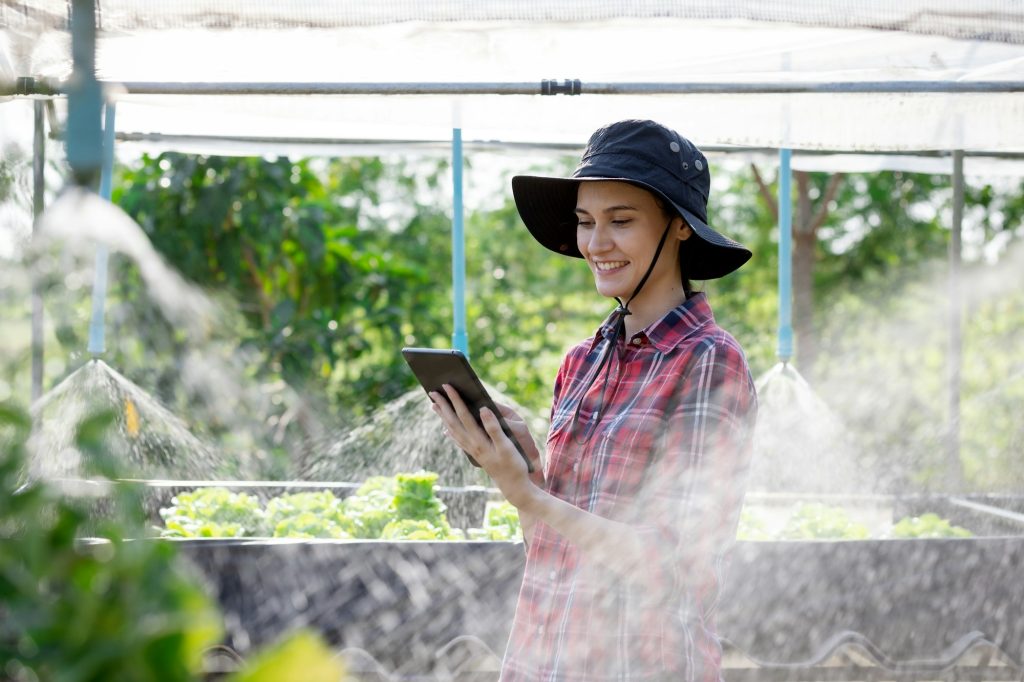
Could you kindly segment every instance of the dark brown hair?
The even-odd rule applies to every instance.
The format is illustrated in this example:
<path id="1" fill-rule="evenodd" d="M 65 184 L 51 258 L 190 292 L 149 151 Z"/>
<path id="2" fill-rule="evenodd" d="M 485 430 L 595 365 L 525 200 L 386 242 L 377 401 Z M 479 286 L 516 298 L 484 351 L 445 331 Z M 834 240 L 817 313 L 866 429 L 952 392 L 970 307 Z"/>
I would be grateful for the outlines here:
<path id="1" fill-rule="evenodd" d="M 684 224 L 690 227 L 685 218 L 678 213 L 672 206 L 656 193 L 651 192 L 657 205 L 659 206 L 665 218 L 671 221 L 677 217 L 683 220 Z M 681 240 L 678 246 L 680 267 L 681 283 L 685 295 L 688 299 L 694 293 L 691 281 L 687 278 L 682 266 L 683 258 L 683 253 L 686 242 Z"/>

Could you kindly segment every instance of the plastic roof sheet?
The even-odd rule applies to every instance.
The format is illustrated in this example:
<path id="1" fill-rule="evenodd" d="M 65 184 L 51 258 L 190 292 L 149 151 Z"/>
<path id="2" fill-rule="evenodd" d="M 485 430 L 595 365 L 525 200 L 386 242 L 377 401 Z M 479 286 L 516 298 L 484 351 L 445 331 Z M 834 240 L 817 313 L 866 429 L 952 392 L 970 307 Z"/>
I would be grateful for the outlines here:
<path id="1" fill-rule="evenodd" d="M 387 83 L 539 82 L 543 79 L 581 79 L 586 94 L 587 83 L 696 83 L 1017 82 L 1024 80 L 1024 2 L 984 0 L 966 5 L 952 2 L 760 2 L 587 2 L 564 0 L 546 3 L 482 1 L 335 3 L 296 0 L 239 4 L 207 0 L 159 1 L 99 1 L 98 76 L 109 82 L 216 83 L 220 82 Z M 864 151 L 968 150 L 1024 153 L 1024 93 L 918 94 L 901 92 L 856 94 L 566 95 L 120 95 L 117 129 L 128 132 L 197 136 L 287 137 L 387 141 L 445 140 L 457 124 L 467 140 L 582 145 L 594 127 L 628 117 L 654 118 L 680 130 L 699 144 Z M 0 84 L 25 75 L 66 77 L 70 69 L 67 1 L 8 2 L 0 4 Z"/>

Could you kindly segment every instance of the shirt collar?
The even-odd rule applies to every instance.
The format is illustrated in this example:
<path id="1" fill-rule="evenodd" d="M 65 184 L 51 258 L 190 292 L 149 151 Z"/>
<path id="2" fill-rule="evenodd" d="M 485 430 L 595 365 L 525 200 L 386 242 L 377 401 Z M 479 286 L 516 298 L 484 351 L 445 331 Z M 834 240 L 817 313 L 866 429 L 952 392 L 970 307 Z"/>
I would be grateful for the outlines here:
<path id="1" fill-rule="evenodd" d="M 704 292 L 698 292 L 693 294 L 682 303 L 669 311 L 661 318 L 633 336 L 644 338 L 660 352 L 665 353 L 670 352 L 685 339 L 702 329 L 710 323 L 714 323 L 713 314 Z M 595 334 L 590 347 L 591 352 L 602 339 L 610 339 L 615 331 L 610 323 L 613 313 L 605 319 Z M 630 339 L 625 340 L 628 344 Z"/>

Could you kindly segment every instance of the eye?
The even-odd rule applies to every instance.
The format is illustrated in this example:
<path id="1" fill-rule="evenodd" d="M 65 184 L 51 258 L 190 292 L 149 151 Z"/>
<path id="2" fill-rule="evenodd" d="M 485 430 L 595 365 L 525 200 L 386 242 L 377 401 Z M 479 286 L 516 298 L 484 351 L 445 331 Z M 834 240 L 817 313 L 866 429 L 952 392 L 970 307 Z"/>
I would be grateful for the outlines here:
<path id="1" fill-rule="evenodd" d="M 577 226 L 581 228 L 588 228 L 593 226 L 593 221 L 581 217 L 578 220 Z"/>
<path id="2" fill-rule="evenodd" d="M 631 219 L 625 218 L 620 218 L 618 219 L 613 219 L 611 222 L 613 226 L 621 227 L 626 225 L 631 222 Z"/>

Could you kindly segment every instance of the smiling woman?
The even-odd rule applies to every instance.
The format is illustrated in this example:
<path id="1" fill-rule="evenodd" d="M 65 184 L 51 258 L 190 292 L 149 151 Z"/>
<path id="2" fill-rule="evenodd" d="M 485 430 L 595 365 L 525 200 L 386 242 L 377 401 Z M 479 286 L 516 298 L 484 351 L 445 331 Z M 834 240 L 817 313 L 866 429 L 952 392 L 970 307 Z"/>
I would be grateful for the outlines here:
<path id="1" fill-rule="evenodd" d="M 691 291 L 686 280 L 722 277 L 744 264 L 751 253 L 706 224 L 710 177 L 705 156 L 678 133 L 650 121 L 629 120 L 606 126 L 593 134 L 579 166 L 570 178 L 514 177 L 513 190 L 519 213 L 532 235 L 547 249 L 586 260 L 600 294 L 619 303 L 595 334 L 569 349 L 556 378 L 546 452 L 542 458 L 522 420 L 503 408 L 502 413 L 530 458 L 543 460 L 543 470 L 531 475 L 491 413 L 482 410 L 482 428 L 453 389 L 431 395 L 451 438 L 483 467 L 520 514 L 527 548 L 526 572 L 502 669 L 502 680 L 720 680 L 721 646 L 712 626 L 723 556 L 732 542 L 742 499 L 756 409 L 755 389 L 742 349 L 731 335 L 716 325 L 705 295 Z"/>

